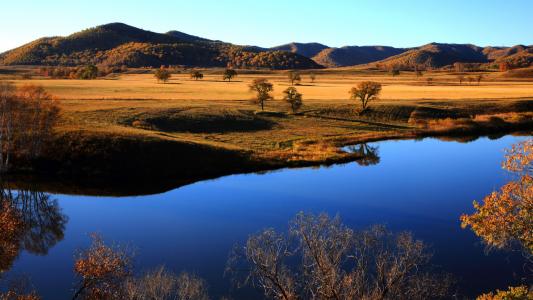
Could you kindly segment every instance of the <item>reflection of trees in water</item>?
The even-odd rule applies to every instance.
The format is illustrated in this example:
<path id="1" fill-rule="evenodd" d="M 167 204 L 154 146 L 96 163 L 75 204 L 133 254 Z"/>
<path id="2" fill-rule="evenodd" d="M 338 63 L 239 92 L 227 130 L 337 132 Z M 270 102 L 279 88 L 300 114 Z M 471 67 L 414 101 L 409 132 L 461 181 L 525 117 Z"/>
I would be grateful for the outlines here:
<path id="1" fill-rule="evenodd" d="M 48 194 L 30 189 L 13 190 L 0 183 L 0 232 L 2 232 L 0 239 L 0 273 L 8 270 L 13 262 L 22 250 L 26 250 L 31 253 L 41 255 L 47 254 L 49 249 L 64 237 L 64 231 L 68 218 L 62 213 L 57 201 Z"/>
<path id="2" fill-rule="evenodd" d="M 354 145 L 346 147 L 350 153 L 358 154 L 359 159 L 355 162 L 362 166 L 366 166 L 375 165 L 380 162 L 379 151 L 379 146 L 372 146 L 365 143 Z"/>

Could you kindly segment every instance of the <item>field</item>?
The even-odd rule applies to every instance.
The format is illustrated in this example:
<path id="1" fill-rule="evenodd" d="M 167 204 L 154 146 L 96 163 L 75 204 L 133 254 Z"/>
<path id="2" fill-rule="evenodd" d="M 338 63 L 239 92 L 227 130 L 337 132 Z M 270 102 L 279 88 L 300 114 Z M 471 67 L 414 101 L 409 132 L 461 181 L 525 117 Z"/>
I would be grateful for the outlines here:
<path id="1" fill-rule="evenodd" d="M 60 135 L 80 134 L 84 136 L 120 137 L 141 141 L 165 140 L 239 152 L 258 160 L 274 160 L 280 162 L 323 162 L 329 160 L 346 159 L 347 154 L 337 148 L 342 145 L 378 139 L 410 137 L 450 132 L 469 133 L 491 133 L 514 126 L 530 130 L 533 113 L 533 80 L 505 78 L 499 73 L 484 73 L 481 83 L 467 81 L 459 84 L 456 73 L 428 72 L 418 78 L 410 71 L 394 77 L 385 72 L 349 69 L 335 69 L 316 71 L 316 81 L 311 82 L 308 73 L 302 72 L 302 80 L 296 87 L 303 96 L 303 106 L 298 114 L 289 113 L 289 105 L 282 100 L 283 92 L 289 85 L 286 72 L 243 72 L 231 82 L 223 82 L 220 69 L 207 69 L 203 80 L 193 80 L 186 74 L 174 74 L 168 83 L 158 83 L 152 74 L 145 70 L 133 71 L 129 74 L 115 74 L 96 80 L 59 80 L 35 77 L 23 80 L 18 75 L 6 74 L 1 76 L 17 85 L 36 84 L 44 86 L 48 92 L 56 97 L 61 108 L 61 120 L 57 130 Z M 371 103 L 371 111 L 362 115 L 357 114 L 358 102 L 350 99 L 348 91 L 358 83 L 366 80 L 378 81 L 384 86 L 379 100 Z M 248 85 L 254 78 L 266 78 L 274 84 L 274 100 L 267 102 L 264 113 L 252 100 L 253 94 L 248 91 Z M 466 74 L 467 79 L 478 74 Z"/>

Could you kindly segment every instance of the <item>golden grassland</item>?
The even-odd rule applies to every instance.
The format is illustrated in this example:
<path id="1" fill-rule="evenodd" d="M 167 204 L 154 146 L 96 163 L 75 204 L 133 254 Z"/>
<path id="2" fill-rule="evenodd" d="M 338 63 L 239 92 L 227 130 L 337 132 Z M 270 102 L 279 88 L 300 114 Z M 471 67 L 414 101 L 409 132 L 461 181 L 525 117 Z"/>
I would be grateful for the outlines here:
<path id="1" fill-rule="evenodd" d="M 204 70 L 204 80 L 191 80 L 188 74 L 174 74 L 168 83 L 158 83 L 152 74 L 146 71 L 110 76 L 95 80 L 58 80 L 35 77 L 23 80 L 12 74 L 0 75 L 0 79 L 8 80 L 17 85 L 36 84 L 44 86 L 46 90 L 57 98 L 62 111 L 61 120 L 57 130 L 61 134 L 81 133 L 93 136 L 118 136 L 141 140 L 160 140 L 181 142 L 246 153 L 255 159 L 286 161 L 322 162 L 331 159 L 345 159 L 347 155 L 337 146 L 377 139 L 410 137 L 453 130 L 466 130 L 489 124 L 489 130 L 497 130 L 501 124 L 526 123 L 530 130 L 533 113 L 533 80 L 505 78 L 499 73 L 483 73 L 484 77 L 480 84 L 467 81 L 459 84 L 456 73 L 428 72 L 418 78 L 410 71 L 394 77 L 384 72 L 343 68 L 316 71 L 316 80 L 312 83 L 307 72 L 302 72 L 302 81 L 296 87 L 305 99 L 300 113 L 294 114 L 288 113 L 289 107 L 282 99 L 282 91 L 290 86 L 285 72 L 243 72 L 231 82 L 223 82 L 221 69 Z M 348 90 L 358 83 L 366 80 L 378 81 L 384 86 L 379 100 L 371 103 L 371 112 L 360 117 L 357 113 L 357 102 L 349 98 Z M 266 113 L 260 113 L 258 105 L 251 100 L 253 96 L 248 90 L 248 85 L 254 78 L 266 78 L 274 84 L 274 99 L 266 104 Z M 431 85 L 426 81 L 429 76 L 433 79 Z M 478 74 L 465 74 L 467 78 Z"/>

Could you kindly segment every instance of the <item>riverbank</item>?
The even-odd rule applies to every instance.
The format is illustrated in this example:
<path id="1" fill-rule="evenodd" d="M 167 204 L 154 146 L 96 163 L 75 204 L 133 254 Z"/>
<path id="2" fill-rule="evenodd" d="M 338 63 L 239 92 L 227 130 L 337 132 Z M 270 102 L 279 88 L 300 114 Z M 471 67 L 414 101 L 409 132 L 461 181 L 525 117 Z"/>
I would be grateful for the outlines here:
<path id="1" fill-rule="evenodd" d="M 216 72 L 207 73 L 202 81 L 191 80 L 183 74 L 174 74 L 168 84 L 158 84 L 151 74 L 130 74 L 95 80 L 53 80 L 49 79 L 13 80 L 14 85 L 39 84 L 55 96 L 62 113 L 53 138 L 41 156 L 27 164 L 18 164 L 10 177 L 38 176 L 49 182 L 79 182 L 60 189 L 73 193 L 93 193 L 97 190 L 107 190 L 110 195 L 155 193 L 200 180 L 238 173 L 258 172 L 283 168 L 313 166 L 365 160 L 365 151 L 343 151 L 343 146 L 390 139 L 421 138 L 431 136 L 451 136 L 463 139 L 479 135 L 496 135 L 518 131 L 530 134 L 533 128 L 533 82 L 502 80 L 499 74 L 487 74 L 479 85 L 460 85 L 453 82 L 455 75 L 441 72 L 429 72 L 424 75 L 433 77 L 430 87 L 409 71 L 395 77 L 379 72 L 342 70 L 319 73 L 315 82 L 309 82 L 305 74 L 301 83 L 295 86 L 304 96 L 303 105 L 299 112 L 290 114 L 287 103 L 282 100 L 282 91 L 289 86 L 284 72 L 268 72 L 260 74 L 241 74 L 232 83 L 224 82 Z M 347 92 L 354 84 L 365 79 L 383 83 L 381 99 L 371 103 L 370 109 L 363 114 L 358 114 L 358 103 L 350 99 Z M 274 100 L 268 101 L 263 112 L 250 99 L 248 84 L 258 76 L 274 83 Z"/>

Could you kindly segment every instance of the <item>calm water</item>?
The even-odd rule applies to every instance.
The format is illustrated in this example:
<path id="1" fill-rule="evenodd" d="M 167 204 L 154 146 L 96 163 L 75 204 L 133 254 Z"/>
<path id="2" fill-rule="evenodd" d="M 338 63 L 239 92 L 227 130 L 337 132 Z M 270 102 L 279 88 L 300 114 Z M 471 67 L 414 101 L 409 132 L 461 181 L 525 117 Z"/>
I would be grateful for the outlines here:
<path id="1" fill-rule="evenodd" d="M 158 195 L 119 198 L 54 195 L 63 214 L 68 217 L 64 232 L 64 238 L 49 248 L 47 255 L 36 255 L 24 250 L 14 263 L 9 275 L 28 275 L 36 289 L 47 299 L 68 299 L 74 282 L 72 267 L 76 250 L 89 244 L 88 233 L 100 232 L 105 240 L 133 246 L 136 250 L 135 269 L 140 271 L 163 265 L 176 272 L 184 270 L 195 272 L 209 282 L 211 296 L 228 295 L 229 281 L 223 278 L 223 272 L 228 253 L 235 243 L 243 243 L 248 235 L 266 227 L 285 230 L 290 219 L 299 211 L 338 213 L 346 224 L 354 228 L 361 228 L 378 223 L 385 224 L 392 230 L 410 230 L 418 238 L 430 244 L 434 253 L 433 263 L 443 270 L 454 274 L 459 281 L 459 290 L 464 295 L 475 295 L 482 291 L 505 287 L 518 282 L 521 272 L 522 260 L 520 255 L 505 253 L 485 254 L 479 240 L 469 231 L 460 229 L 458 218 L 463 212 L 472 212 L 472 200 L 479 199 L 506 182 L 510 177 L 500 167 L 505 148 L 524 138 L 507 136 L 496 140 L 482 138 L 470 143 L 445 142 L 434 139 L 383 142 L 368 144 L 377 152 L 368 166 L 352 163 L 325 168 L 290 169 L 264 174 L 235 175 L 189 185 Z"/>

